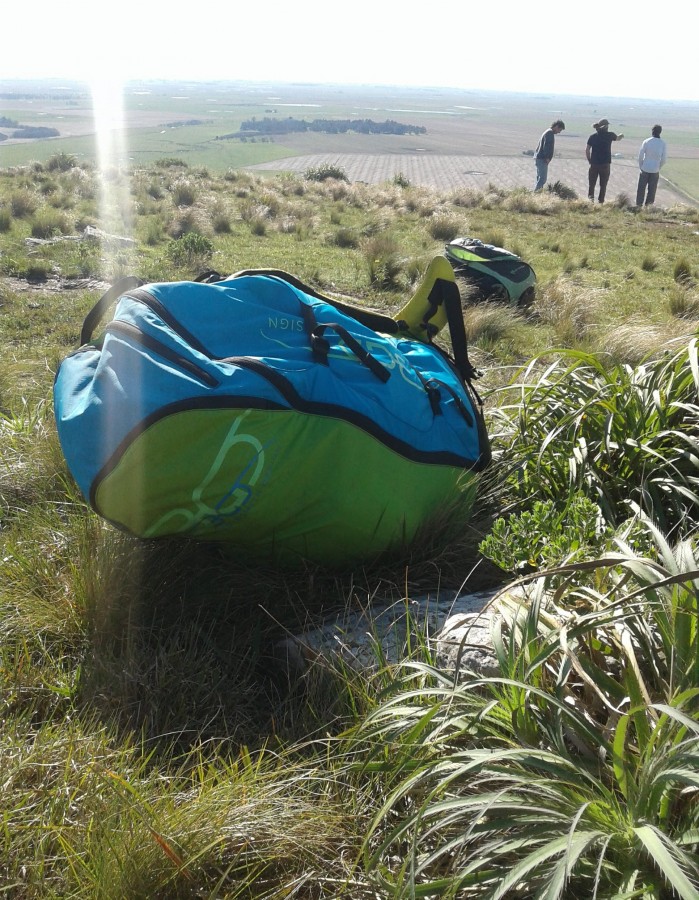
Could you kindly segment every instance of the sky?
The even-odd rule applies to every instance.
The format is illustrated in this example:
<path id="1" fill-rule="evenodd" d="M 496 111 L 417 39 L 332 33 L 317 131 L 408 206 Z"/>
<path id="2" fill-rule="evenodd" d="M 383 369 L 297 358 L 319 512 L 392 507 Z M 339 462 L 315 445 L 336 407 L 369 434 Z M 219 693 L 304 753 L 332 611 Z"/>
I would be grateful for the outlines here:
<path id="1" fill-rule="evenodd" d="M 619 0 L 577 5 L 564 0 L 499 0 L 489 3 L 440 3 L 411 0 L 347 0 L 343 4 L 317 0 L 268 0 L 261 2 L 197 0 L 187 3 L 157 0 L 122 0 L 118 2 L 34 0 L 30 5 L 5 2 L 0 19 L 0 87 L 7 79 L 56 77 L 84 80 L 161 79 L 308 82 L 456 87 L 466 89 L 699 101 L 697 46 L 699 39 L 699 4 L 694 0 L 668 0 L 650 7 L 641 0 Z"/>

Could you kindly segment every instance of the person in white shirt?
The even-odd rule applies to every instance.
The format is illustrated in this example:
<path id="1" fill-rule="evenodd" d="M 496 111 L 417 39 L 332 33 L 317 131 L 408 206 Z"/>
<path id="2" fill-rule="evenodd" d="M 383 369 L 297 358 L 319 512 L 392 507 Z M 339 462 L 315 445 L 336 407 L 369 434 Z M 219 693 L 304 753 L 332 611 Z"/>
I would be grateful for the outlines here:
<path id="1" fill-rule="evenodd" d="M 640 170 L 637 191 L 636 206 L 640 207 L 644 205 L 649 206 L 654 203 L 660 170 L 666 160 L 666 143 L 660 136 L 662 129 L 662 125 L 654 125 L 652 129 L 652 136 L 643 141 L 639 153 L 638 161 Z"/>

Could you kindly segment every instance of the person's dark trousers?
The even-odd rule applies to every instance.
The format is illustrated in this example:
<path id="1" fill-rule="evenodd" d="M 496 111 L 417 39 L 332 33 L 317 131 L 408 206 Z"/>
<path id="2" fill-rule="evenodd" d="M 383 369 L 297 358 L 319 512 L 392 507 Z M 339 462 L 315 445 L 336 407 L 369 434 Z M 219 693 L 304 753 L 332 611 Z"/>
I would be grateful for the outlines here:
<path id="1" fill-rule="evenodd" d="M 644 205 L 644 196 L 645 198 L 645 205 L 650 205 L 654 204 L 657 187 L 659 180 L 659 173 L 652 173 L 641 171 L 639 175 L 638 185 L 637 189 L 636 206 L 640 206 Z"/>
<path id="2" fill-rule="evenodd" d="M 589 188 L 588 195 L 589 199 L 594 200 L 594 193 L 598 177 L 599 179 L 599 195 L 598 199 L 600 203 L 604 202 L 607 184 L 610 176 L 611 164 L 595 165 L 591 164 L 589 170 Z"/>

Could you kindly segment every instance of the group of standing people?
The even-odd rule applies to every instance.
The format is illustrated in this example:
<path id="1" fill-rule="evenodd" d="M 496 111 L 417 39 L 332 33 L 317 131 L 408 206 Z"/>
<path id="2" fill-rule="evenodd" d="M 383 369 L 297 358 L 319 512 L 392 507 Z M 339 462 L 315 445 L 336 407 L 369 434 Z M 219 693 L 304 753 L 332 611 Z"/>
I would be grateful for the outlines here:
<path id="1" fill-rule="evenodd" d="M 614 142 L 622 140 L 624 136 L 609 130 L 609 122 L 605 117 L 592 125 L 595 130 L 588 138 L 585 153 L 589 165 L 588 178 L 588 199 L 595 201 L 595 191 L 599 182 L 598 203 L 604 203 L 611 169 L 612 154 L 611 147 Z M 654 125 L 650 137 L 644 140 L 639 151 L 638 162 L 640 170 L 637 189 L 636 206 L 650 205 L 654 204 L 660 170 L 666 160 L 666 143 L 660 136 L 663 126 Z M 557 119 L 542 134 L 534 155 L 536 170 L 535 192 L 541 191 L 546 183 L 548 175 L 548 166 L 554 155 L 555 137 L 565 129 L 564 121 Z"/>

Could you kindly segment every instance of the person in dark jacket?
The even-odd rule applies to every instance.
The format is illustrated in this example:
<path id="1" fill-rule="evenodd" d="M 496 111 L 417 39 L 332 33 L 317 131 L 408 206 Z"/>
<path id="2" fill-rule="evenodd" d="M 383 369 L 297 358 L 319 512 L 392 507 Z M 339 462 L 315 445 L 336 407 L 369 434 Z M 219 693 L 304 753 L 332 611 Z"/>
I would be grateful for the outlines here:
<path id="1" fill-rule="evenodd" d="M 588 138 L 586 148 L 586 155 L 589 165 L 589 183 L 588 198 L 594 202 L 596 182 L 599 178 L 599 188 L 598 203 L 604 203 L 607 185 L 610 176 L 611 162 L 611 144 L 622 139 L 624 135 L 609 131 L 609 121 L 604 118 L 593 125 L 595 132 Z"/>
<path id="2" fill-rule="evenodd" d="M 554 154 L 555 140 L 555 136 L 565 129 L 563 121 L 559 119 L 553 122 L 549 128 L 542 134 L 535 152 L 536 178 L 535 192 L 541 191 L 546 183 L 548 174 L 548 166 Z"/>

